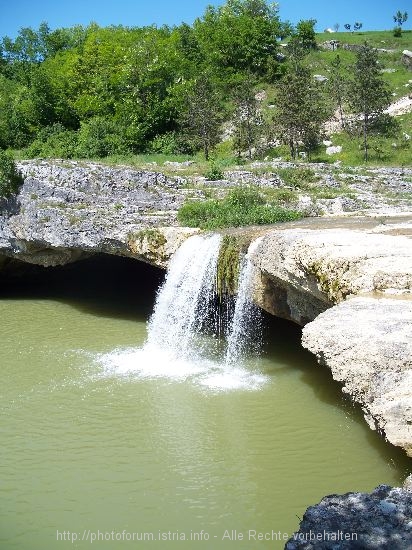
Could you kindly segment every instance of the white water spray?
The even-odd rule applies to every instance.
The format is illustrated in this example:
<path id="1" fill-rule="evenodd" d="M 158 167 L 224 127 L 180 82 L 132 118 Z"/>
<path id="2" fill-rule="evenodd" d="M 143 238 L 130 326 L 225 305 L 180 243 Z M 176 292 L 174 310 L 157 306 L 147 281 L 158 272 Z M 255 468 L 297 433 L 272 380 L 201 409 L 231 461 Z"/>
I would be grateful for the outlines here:
<path id="1" fill-rule="evenodd" d="M 218 341 L 200 334 L 204 327 L 218 326 L 212 316 L 220 311 L 216 307 L 216 275 L 221 239 L 220 235 L 205 236 L 195 235 L 186 240 L 174 255 L 170 263 L 166 279 L 158 293 L 154 310 L 148 325 L 148 337 L 145 345 L 139 349 L 120 349 L 101 356 L 99 361 L 104 364 L 109 372 L 127 376 L 132 375 L 141 378 L 163 378 L 183 381 L 190 380 L 200 387 L 214 391 L 243 390 L 256 390 L 267 381 L 265 376 L 245 368 L 241 364 L 253 340 L 249 336 L 256 328 L 256 318 L 254 306 L 251 301 L 251 285 L 254 275 L 253 267 L 247 257 L 240 276 L 239 289 L 234 315 L 228 335 L 228 345 L 224 361 L 215 359 L 215 345 Z"/>
<path id="2" fill-rule="evenodd" d="M 148 333 L 147 349 L 156 348 L 173 352 L 176 357 L 193 357 L 195 350 L 201 344 L 193 342 L 200 330 L 205 317 L 208 313 L 209 306 L 214 297 L 215 276 L 221 240 L 221 235 L 203 236 L 195 235 L 186 240 L 174 255 L 169 266 L 167 277 L 158 294 L 153 314 L 149 322 Z"/>
<path id="3" fill-rule="evenodd" d="M 261 238 L 252 242 L 245 257 L 243 258 L 241 266 L 238 284 L 238 290 L 233 318 L 228 330 L 227 339 L 227 348 L 225 358 L 225 364 L 232 365 L 241 362 L 247 353 L 255 348 L 259 340 L 261 324 L 260 314 L 259 310 L 252 300 L 253 284 L 257 273 L 257 269 L 250 260 L 252 254 L 259 244 Z"/>

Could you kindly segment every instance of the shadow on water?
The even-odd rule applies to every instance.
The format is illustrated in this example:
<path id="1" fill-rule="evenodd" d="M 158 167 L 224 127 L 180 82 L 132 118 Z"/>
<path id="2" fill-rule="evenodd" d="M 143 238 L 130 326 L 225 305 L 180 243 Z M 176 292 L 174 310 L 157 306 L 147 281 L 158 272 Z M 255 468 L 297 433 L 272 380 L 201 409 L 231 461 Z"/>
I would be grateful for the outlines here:
<path id="1" fill-rule="evenodd" d="M 120 318 L 127 320 L 147 320 L 152 310 L 157 291 L 164 278 L 164 271 L 147 264 L 128 258 L 105 255 L 100 255 L 63 266 L 48 268 L 36 266 L 30 266 L 22 276 L 9 279 L 1 284 L 0 298 L 11 299 L 48 299 L 65 303 L 83 312 L 101 317 Z"/>
<path id="2" fill-rule="evenodd" d="M 412 462 L 401 449 L 390 444 L 377 432 L 370 429 L 366 422 L 360 405 L 351 401 L 350 397 L 342 393 L 342 385 L 333 379 L 331 371 L 326 367 L 318 364 L 316 357 L 301 346 L 301 327 L 291 322 L 265 314 L 263 334 L 264 342 L 264 353 L 271 357 L 276 357 L 276 363 L 282 365 L 274 367 L 274 373 L 277 377 L 288 375 L 292 370 L 299 373 L 299 380 L 311 388 L 316 399 L 341 410 L 349 418 L 362 428 L 365 439 L 387 463 L 391 464 L 406 477 L 412 471 Z"/>

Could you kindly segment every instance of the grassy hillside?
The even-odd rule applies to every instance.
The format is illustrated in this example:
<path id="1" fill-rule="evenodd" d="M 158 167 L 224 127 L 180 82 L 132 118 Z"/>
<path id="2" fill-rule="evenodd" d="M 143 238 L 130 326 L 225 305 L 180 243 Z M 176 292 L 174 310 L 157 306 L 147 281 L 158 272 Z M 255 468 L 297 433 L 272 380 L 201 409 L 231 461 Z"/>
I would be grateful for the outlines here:
<path id="1" fill-rule="evenodd" d="M 316 38 L 319 43 L 329 40 L 337 40 L 342 43 L 353 44 L 362 44 L 366 41 L 372 46 L 376 48 L 393 49 L 399 50 L 410 49 L 412 45 L 412 30 L 404 30 L 401 37 L 397 38 L 393 36 L 393 31 L 382 31 L 348 32 L 322 33 L 317 33 Z"/>

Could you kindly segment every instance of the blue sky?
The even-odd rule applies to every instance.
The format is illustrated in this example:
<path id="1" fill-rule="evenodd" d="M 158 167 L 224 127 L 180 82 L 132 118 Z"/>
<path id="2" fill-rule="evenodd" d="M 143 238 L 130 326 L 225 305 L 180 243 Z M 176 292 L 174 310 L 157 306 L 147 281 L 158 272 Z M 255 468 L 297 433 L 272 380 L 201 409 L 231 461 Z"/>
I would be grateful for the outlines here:
<path id="1" fill-rule="evenodd" d="M 8 35 L 14 38 L 21 27 L 30 26 L 37 28 L 42 21 L 47 21 L 52 29 L 64 26 L 70 26 L 78 23 L 85 25 L 94 20 L 100 25 L 121 24 L 131 26 L 172 24 L 178 24 L 183 21 L 190 23 L 197 17 L 202 15 L 207 4 L 218 5 L 223 4 L 225 0 L 71 0 L 67 2 L 60 0 L 0 0 L 0 37 Z M 344 23 L 362 22 L 364 30 L 390 29 L 394 26 L 392 16 L 399 9 L 410 12 L 410 19 L 403 27 L 410 30 L 412 21 L 412 0 L 281 0 L 279 3 L 281 20 L 287 19 L 295 23 L 300 19 L 315 18 L 318 22 L 317 27 L 319 31 L 339 23 L 342 30 Z"/>

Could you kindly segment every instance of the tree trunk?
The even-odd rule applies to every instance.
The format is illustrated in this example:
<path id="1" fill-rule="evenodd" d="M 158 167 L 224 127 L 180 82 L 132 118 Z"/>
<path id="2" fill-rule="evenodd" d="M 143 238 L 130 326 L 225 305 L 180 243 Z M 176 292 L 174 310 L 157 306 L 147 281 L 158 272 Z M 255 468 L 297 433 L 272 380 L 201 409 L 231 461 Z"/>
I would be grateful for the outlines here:
<path id="1" fill-rule="evenodd" d="M 368 149 L 367 132 L 368 116 L 366 113 L 364 116 L 363 128 L 364 148 L 364 159 L 366 163 L 368 160 Z"/>
<path id="2" fill-rule="evenodd" d="M 294 142 L 292 139 L 289 142 L 289 144 L 291 156 L 292 159 L 295 160 L 295 155 L 296 155 L 295 151 Z"/>
<path id="3" fill-rule="evenodd" d="M 339 105 L 338 103 L 340 119 L 341 123 L 341 127 L 344 129 L 345 129 L 345 124 L 342 105 L 342 101 L 343 100 L 339 99 Z"/>

